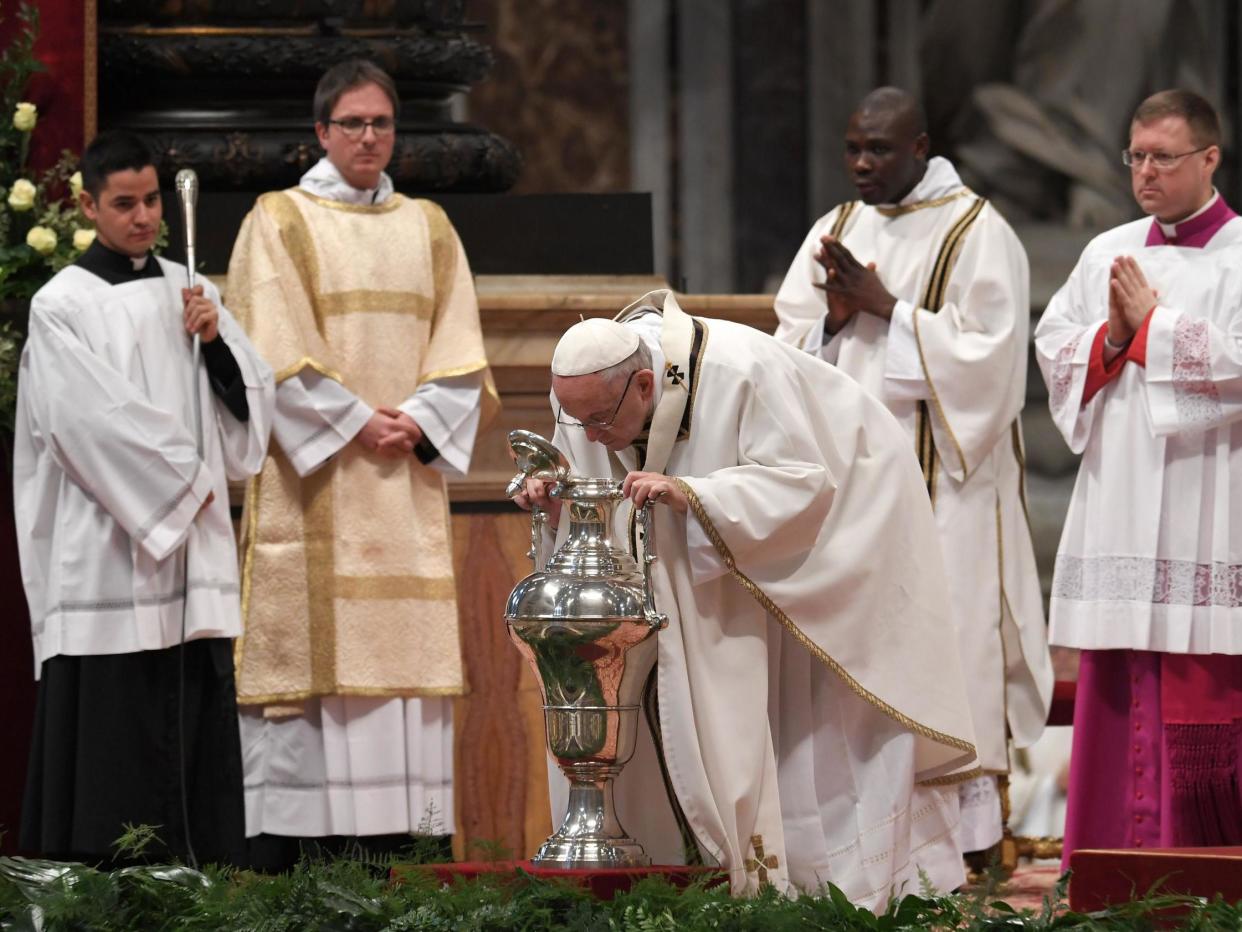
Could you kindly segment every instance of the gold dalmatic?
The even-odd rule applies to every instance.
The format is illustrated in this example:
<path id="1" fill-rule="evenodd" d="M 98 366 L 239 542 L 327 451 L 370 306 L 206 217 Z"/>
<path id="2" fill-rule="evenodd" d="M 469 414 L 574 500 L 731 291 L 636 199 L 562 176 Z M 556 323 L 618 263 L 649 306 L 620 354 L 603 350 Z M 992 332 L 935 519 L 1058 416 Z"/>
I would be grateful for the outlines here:
<path id="1" fill-rule="evenodd" d="M 241 703 L 282 707 L 322 695 L 408 696 L 464 693 L 446 489 L 442 474 L 410 458 L 378 458 L 350 443 L 304 479 L 274 444 L 261 473 L 248 487 L 243 525 L 243 638 L 238 641 L 237 695 Z M 229 269 L 228 301 L 254 343 L 276 371 L 278 383 L 310 369 L 339 382 L 372 407 L 399 405 L 427 381 L 487 370 L 471 273 L 456 233 L 438 205 L 395 195 L 379 206 L 361 207 L 325 200 L 295 189 L 262 196 L 242 226 Z M 495 410 L 495 391 L 485 371 L 485 420 Z"/>

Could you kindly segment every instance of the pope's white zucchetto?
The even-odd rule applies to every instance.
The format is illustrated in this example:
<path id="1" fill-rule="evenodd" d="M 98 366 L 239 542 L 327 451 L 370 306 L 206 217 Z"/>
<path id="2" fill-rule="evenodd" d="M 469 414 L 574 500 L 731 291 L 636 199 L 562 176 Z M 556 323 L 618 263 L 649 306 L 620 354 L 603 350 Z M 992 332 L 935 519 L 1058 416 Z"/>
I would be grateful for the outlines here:
<path id="1" fill-rule="evenodd" d="M 555 349 L 551 366 L 552 375 L 562 377 L 574 377 L 598 372 L 618 364 L 632 355 L 638 348 L 640 340 L 636 332 L 614 320 L 602 318 L 591 318 L 575 324 L 564 333 Z"/>

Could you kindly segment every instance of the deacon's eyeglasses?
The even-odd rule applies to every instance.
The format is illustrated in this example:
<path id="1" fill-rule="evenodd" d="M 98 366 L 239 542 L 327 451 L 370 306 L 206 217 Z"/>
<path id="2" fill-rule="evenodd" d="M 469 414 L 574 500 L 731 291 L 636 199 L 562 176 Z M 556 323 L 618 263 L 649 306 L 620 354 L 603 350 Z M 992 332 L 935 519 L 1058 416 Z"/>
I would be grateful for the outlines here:
<path id="1" fill-rule="evenodd" d="M 344 135 L 350 139 L 357 139 L 363 136 L 367 127 L 371 127 L 375 137 L 386 137 L 392 135 L 395 131 L 395 122 L 393 118 L 387 117 L 379 117 L 368 121 L 358 117 L 348 117 L 343 119 L 330 119 L 328 123 L 339 126 Z"/>
<path id="2" fill-rule="evenodd" d="M 605 430 L 612 427 L 634 377 L 639 370 L 635 370 L 630 373 L 623 390 L 610 416 L 607 420 L 588 419 L 583 422 L 564 414 L 562 408 L 558 405 L 556 422 L 563 426 L 574 427 L 585 429 Z"/>
<path id="3" fill-rule="evenodd" d="M 1157 171 L 1166 172 L 1172 170 L 1183 159 L 1189 156 L 1207 150 L 1213 146 L 1209 145 L 1180 154 L 1172 154 L 1157 152 L 1152 153 L 1127 149 L 1122 151 L 1121 155 L 1123 164 L 1133 170 L 1140 169 L 1148 159 Z"/>

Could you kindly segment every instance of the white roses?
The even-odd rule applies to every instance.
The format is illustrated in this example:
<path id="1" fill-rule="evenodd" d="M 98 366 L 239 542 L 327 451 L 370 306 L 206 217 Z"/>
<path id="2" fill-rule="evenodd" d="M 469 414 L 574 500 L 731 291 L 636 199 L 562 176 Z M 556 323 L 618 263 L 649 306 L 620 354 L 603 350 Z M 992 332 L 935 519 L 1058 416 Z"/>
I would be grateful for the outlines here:
<path id="1" fill-rule="evenodd" d="M 79 228 L 74 231 L 72 243 L 75 249 L 79 251 L 84 251 L 92 244 L 96 236 L 96 231 L 93 229 L 87 229 Z"/>
<path id="2" fill-rule="evenodd" d="M 33 207 L 36 194 L 35 185 L 26 179 L 17 179 L 9 192 L 8 203 L 13 210 L 21 212 L 29 210 Z"/>
<path id="3" fill-rule="evenodd" d="M 19 102 L 16 106 L 12 121 L 15 128 L 22 132 L 31 132 L 35 127 L 37 120 L 37 109 L 35 104 L 27 102 Z"/>
<path id="4" fill-rule="evenodd" d="M 55 250 L 57 243 L 56 233 L 48 227 L 40 226 L 33 226 L 27 234 L 25 243 L 44 256 L 49 255 Z"/>

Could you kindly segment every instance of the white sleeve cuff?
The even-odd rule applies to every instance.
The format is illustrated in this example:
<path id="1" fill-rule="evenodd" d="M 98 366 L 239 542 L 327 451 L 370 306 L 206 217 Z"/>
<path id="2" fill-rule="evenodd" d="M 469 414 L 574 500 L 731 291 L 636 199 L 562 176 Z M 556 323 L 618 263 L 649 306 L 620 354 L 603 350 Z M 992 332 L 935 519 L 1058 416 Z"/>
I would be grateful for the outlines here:
<path id="1" fill-rule="evenodd" d="M 399 408 L 417 423 L 429 442 L 435 446 L 440 455 L 427 465 L 449 476 L 464 476 L 469 469 L 481 414 L 480 401 L 483 385 L 483 372 L 448 379 L 431 381 L 419 387 Z"/>
<path id="2" fill-rule="evenodd" d="M 320 429 L 288 455 L 290 462 L 301 477 L 305 477 L 320 468 L 333 456 L 346 446 L 362 429 L 375 412 L 370 406 L 358 398 L 341 419 Z"/>
<path id="3" fill-rule="evenodd" d="M 277 385 L 275 412 L 271 433 L 300 476 L 307 476 L 334 455 L 356 436 L 374 412 L 343 385 L 312 370 L 307 369 Z"/>
<path id="4" fill-rule="evenodd" d="M 194 478 L 179 495 L 165 506 L 165 513 L 157 517 L 150 530 L 136 539 L 139 546 L 154 560 L 161 561 L 171 554 L 186 538 L 190 526 L 204 503 L 213 490 L 212 472 L 200 461 Z"/>
<path id="5" fill-rule="evenodd" d="M 838 361 L 842 342 L 842 332 L 844 327 L 835 334 L 829 334 L 826 328 L 827 320 L 826 315 L 819 320 L 813 336 L 814 344 L 811 349 L 825 361 L 836 366 Z"/>
<path id="6" fill-rule="evenodd" d="M 726 575 L 729 571 L 697 519 L 689 513 L 686 521 L 687 547 L 692 580 L 692 584 L 696 586 L 705 584 Z"/>
<path id="7" fill-rule="evenodd" d="M 885 365 L 885 399 L 891 401 L 914 401 L 926 399 L 929 394 L 915 336 L 913 315 L 918 311 L 910 302 L 899 300 L 895 305 L 890 319 L 887 339 Z"/>

